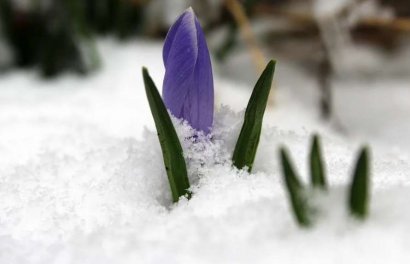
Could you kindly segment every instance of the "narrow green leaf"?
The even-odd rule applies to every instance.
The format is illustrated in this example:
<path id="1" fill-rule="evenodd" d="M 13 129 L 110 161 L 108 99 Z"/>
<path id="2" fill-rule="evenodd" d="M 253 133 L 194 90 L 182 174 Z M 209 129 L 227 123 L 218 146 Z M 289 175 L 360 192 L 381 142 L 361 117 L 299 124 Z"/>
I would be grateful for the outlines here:
<path id="1" fill-rule="evenodd" d="M 327 187 L 326 177 L 324 169 L 324 163 L 322 157 L 321 149 L 320 144 L 320 139 L 318 135 L 314 135 L 313 137 L 311 150 L 310 155 L 310 162 L 311 182 L 312 186 L 316 188 L 320 188 L 326 191 Z"/>
<path id="2" fill-rule="evenodd" d="M 305 191 L 303 186 L 295 172 L 291 164 L 290 160 L 286 151 L 284 148 L 280 148 L 280 153 L 282 169 L 283 174 L 286 188 L 287 188 L 288 194 L 291 204 L 295 218 L 299 225 L 303 227 L 309 227 L 311 224 L 311 220 L 309 216 L 309 210 L 307 202 L 305 195 Z"/>
<path id="3" fill-rule="evenodd" d="M 275 62 L 271 60 L 267 65 L 256 84 L 254 88 L 245 113 L 244 122 L 238 139 L 235 148 L 233 155 L 233 163 L 237 168 L 241 169 L 247 166 L 249 172 L 251 172 L 259 142 L 263 118 L 266 107 L 271 86 L 275 67 Z"/>
<path id="4" fill-rule="evenodd" d="M 173 201 L 177 202 L 180 196 L 186 196 L 190 198 L 190 193 L 188 190 L 190 186 L 185 161 L 183 155 L 183 151 L 174 127 L 170 118 L 167 110 L 157 89 L 146 68 L 143 68 L 143 76 L 146 93 L 157 131 L 162 151 L 164 163 L 168 177 L 172 194 Z"/>
<path id="5" fill-rule="evenodd" d="M 349 207 L 351 214 L 355 216 L 360 219 L 366 218 L 368 214 L 369 192 L 369 151 L 367 147 L 363 147 L 360 152 L 359 157 L 357 161 L 351 185 L 349 199 Z"/>

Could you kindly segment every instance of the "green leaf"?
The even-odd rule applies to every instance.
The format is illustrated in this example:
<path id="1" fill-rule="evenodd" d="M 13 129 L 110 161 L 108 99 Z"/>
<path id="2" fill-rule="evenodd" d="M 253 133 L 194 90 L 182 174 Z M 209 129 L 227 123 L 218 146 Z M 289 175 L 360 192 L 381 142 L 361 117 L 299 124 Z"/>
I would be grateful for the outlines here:
<path id="1" fill-rule="evenodd" d="M 324 163 L 322 157 L 320 143 L 320 139 L 318 135 L 314 135 L 313 138 L 312 142 L 312 146 L 310 154 L 310 165 L 311 179 L 311 183 L 313 187 L 320 188 L 324 190 L 328 189 L 327 188 L 326 176 L 324 170 Z"/>
<path id="2" fill-rule="evenodd" d="M 303 186 L 295 172 L 291 164 L 290 160 L 286 151 L 284 148 L 280 148 L 280 153 L 282 169 L 283 174 L 286 188 L 287 188 L 288 194 L 291 204 L 295 218 L 299 225 L 303 227 L 309 227 L 311 224 L 311 220 L 309 216 L 309 210 L 307 202 L 305 195 L 305 191 Z"/>
<path id="3" fill-rule="evenodd" d="M 243 125 L 233 153 L 233 163 L 237 168 L 241 169 L 247 166 L 249 172 L 251 172 L 260 138 L 263 118 L 266 107 L 271 86 L 275 67 L 275 62 L 271 60 L 266 67 L 256 84 L 253 91 L 246 110 Z"/>
<path id="4" fill-rule="evenodd" d="M 188 190 L 190 186 L 185 161 L 183 155 L 183 151 L 174 127 L 167 110 L 157 89 L 146 68 L 143 68 L 143 76 L 146 93 L 157 131 L 162 151 L 164 163 L 172 193 L 173 202 L 177 202 L 180 196 L 186 196 L 190 198 L 191 194 Z"/>
<path id="5" fill-rule="evenodd" d="M 350 190 L 349 201 L 349 207 L 351 214 L 355 216 L 360 219 L 366 218 L 368 214 L 369 192 L 369 151 L 367 147 L 363 147 L 360 152 L 359 156 L 353 176 Z"/>

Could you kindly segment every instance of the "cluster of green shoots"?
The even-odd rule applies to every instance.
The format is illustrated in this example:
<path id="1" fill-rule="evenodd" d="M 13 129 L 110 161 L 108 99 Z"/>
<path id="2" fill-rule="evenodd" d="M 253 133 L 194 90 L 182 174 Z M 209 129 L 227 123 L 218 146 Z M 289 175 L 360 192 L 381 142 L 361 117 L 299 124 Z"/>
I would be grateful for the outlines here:
<path id="1" fill-rule="evenodd" d="M 327 192 L 328 188 L 320 144 L 319 136 L 314 134 L 309 158 L 310 180 L 310 189 L 304 186 L 292 164 L 285 148 L 280 148 L 280 159 L 284 180 L 294 217 L 298 224 L 303 227 L 308 227 L 312 225 L 314 220 L 316 210 L 309 202 L 309 194 L 313 191 L 318 191 Z M 350 214 L 359 219 L 365 219 L 368 214 L 369 186 L 369 151 L 367 147 L 362 147 L 359 154 L 353 173 L 348 196 L 347 203 Z"/>
<path id="2" fill-rule="evenodd" d="M 170 186 L 173 202 L 177 202 L 181 197 L 191 198 L 192 194 L 189 190 L 190 186 L 186 164 L 180 142 L 168 112 L 156 87 L 147 70 L 143 67 L 143 77 L 147 96 L 155 124 L 162 151 L 165 168 Z M 239 169 L 245 169 L 251 173 L 260 138 L 263 120 L 275 68 L 275 61 L 270 61 L 258 80 L 254 88 L 246 109 L 243 125 L 232 156 L 232 164 Z M 297 176 L 284 149 L 281 149 L 281 161 L 283 168 L 284 178 L 295 217 L 300 226 L 308 226 L 313 224 L 305 188 Z M 365 147 L 360 156 L 353 178 L 349 200 L 349 206 L 351 213 L 362 219 L 367 215 L 368 179 L 368 152 Z M 312 186 L 326 190 L 327 186 L 320 152 L 319 139 L 315 137 L 311 155 L 311 168 Z"/>

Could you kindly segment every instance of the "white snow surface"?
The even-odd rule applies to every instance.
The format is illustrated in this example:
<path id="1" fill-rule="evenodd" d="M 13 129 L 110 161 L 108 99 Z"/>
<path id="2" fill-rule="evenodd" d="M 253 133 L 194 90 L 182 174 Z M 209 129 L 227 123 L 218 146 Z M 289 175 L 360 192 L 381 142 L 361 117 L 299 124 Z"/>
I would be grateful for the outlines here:
<path id="1" fill-rule="evenodd" d="M 390 136 L 397 138 L 398 133 L 372 133 L 376 121 L 371 122 L 369 129 L 361 128 L 366 122 L 365 114 L 355 116 L 351 106 L 361 101 L 350 101 L 340 119 L 352 128 L 348 136 L 343 136 L 318 121 L 314 110 L 299 99 L 306 97 L 282 84 L 280 62 L 278 68 L 279 87 L 275 107 L 267 113 L 254 168 L 252 174 L 232 168 L 230 159 L 242 122 L 243 112 L 250 90 L 245 85 L 216 76 L 215 83 L 218 103 L 212 138 L 191 139 L 192 130 L 179 120 L 174 120 L 186 156 L 193 195 L 191 200 L 182 199 L 176 204 L 172 204 L 158 140 L 144 92 L 141 71 L 143 65 L 148 68 L 156 83 L 160 88 L 164 71 L 161 60 L 161 44 L 144 41 L 134 41 L 124 45 L 105 39 L 99 45 L 105 60 L 104 70 L 85 79 L 69 75 L 50 82 L 41 81 L 34 72 L 18 72 L 0 77 L 0 264 L 39 263 L 247 263 L 409 263 L 410 228 L 409 145 L 393 148 L 388 145 Z M 278 145 L 287 145 L 300 175 L 307 182 L 307 153 L 313 131 L 321 131 L 331 191 L 317 199 L 319 215 L 316 225 L 310 229 L 301 229 L 295 224 L 283 186 L 277 154 Z M 366 138 L 373 144 L 371 217 L 365 222 L 358 222 L 349 216 L 346 209 L 346 193 L 356 152 L 361 143 L 357 138 Z M 339 110 L 344 104 L 340 101 L 336 104 Z M 308 90 L 310 83 L 302 81 Z M 381 89 L 376 92 L 382 98 Z"/>

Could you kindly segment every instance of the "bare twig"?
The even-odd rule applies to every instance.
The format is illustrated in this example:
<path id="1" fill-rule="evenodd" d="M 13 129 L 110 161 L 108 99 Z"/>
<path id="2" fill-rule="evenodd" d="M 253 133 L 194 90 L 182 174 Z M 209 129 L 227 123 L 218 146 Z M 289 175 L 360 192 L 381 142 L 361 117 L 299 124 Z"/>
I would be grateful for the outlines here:
<path id="1" fill-rule="evenodd" d="M 393 30 L 401 32 L 406 33 L 410 32 L 410 18 L 388 18 L 368 17 L 370 18 L 365 18 L 358 21 L 357 26 L 368 26 L 380 28 Z M 291 11 L 284 9 L 274 7 L 267 5 L 259 5 L 255 10 L 262 14 L 266 14 L 271 16 L 272 14 L 279 15 L 286 18 L 295 23 L 307 25 L 312 25 L 316 24 L 316 18 L 311 14 Z"/>
<path id="2" fill-rule="evenodd" d="M 389 29 L 406 33 L 410 32 L 410 19 L 406 18 L 385 19 L 373 18 L 368 18 L 361 21 L 360 21 L 359 25 L 370 26 L 382 28 Z"/>
<path id="3" fill-rule="evenodd" d="M 318 68 L 318 84 L 320 95 L 320 101 L 319 101 L 321 116 L 324 120 L 329 120 L 332 116 L 332 109 L 333 111 L 332 102 L 332 90 L 331 83 L 332 67 L 327 49 L 325 45 L 322 40 L 323 51 L 323 55 L 319 63 Z"/>
<path id="4" fill-rule="evenodd" d="M 247 47 L 248 48 L 253 59 L 253 60 L 259 75 L 264 70 L 266 61 L 264 56 L 257 42 L 251 26 L 243 6 L 238 0 L 225 0 L 226 7 L 233 16 L 240 29 L 242 35 Z M 272 88 L 270 93 L 268 105 L 271 106 L 273 105 L 273 90 Z"/>
<path id="5" fill-rule="evenodd" d="M 258 45 L 258 44 L 254 35 L 248 19 L 243 7 L 237 0 L 225 0 L 226 5 L 228 9 L 232 14 L 236 22 L 239 26 L 240 30 L 245 42 L 253 57 L 254 63 L 257 68 L 259 73 L 261 73 L 265 66 L 265 58 L 261 50 Z"/>

